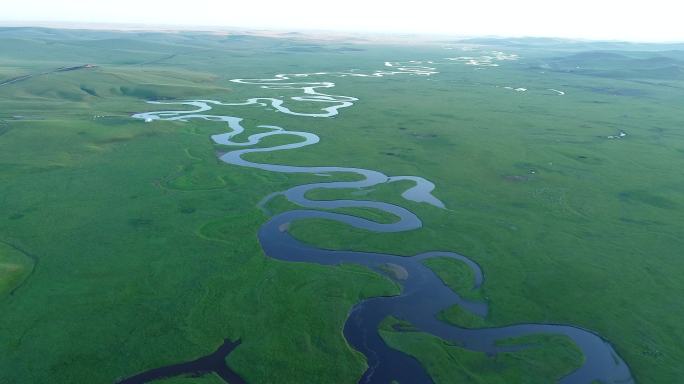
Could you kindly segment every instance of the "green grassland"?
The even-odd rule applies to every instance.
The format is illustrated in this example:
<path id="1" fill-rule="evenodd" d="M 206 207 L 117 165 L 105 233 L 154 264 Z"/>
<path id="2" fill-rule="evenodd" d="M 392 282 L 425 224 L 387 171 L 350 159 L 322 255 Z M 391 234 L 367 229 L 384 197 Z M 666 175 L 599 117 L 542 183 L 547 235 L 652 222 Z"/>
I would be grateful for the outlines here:
<path id="1" fill-rule="evenodd" d="M 228 358 L 230 367 L 251 383 L 354 383 L 365 369 L 364 358 L 345 343 L 341 330 L 350 308 L 365 297 L 398 293 L 397 285 L 386 277 L 356 265 L 330 267 L 270 260 L 260 250 L 255 233 L 268 217 L 256 206 L 264 196 L 298 184 L 332 179 L 310 175 L 284 175 L 220 164 L 208 135 L 220 132 L 220 126 L 205 122 L 144 122 L 129 118 L 132 113 L 155 109 L 144 100 L 197 98 L 237 101 L 256 96 L 296 96 L 283 91 L 230 83 L 229 79 L 269 77 L 276 73 L 381 69 L 386 60 L 438 59 L 459 54 L 438 44 L 401 46 L 194 33 L 136 33 L 0 28 L 0 82 L 20 75 L 45 73 L 60 67 L 93 64 L 95 68 L 44 74 L 0 87 L 0 383 L 109 383 L 144 370 L 196 358 L 214 351 L 226 337 L 243 342 Z M 482 70 L 460 64 L 443 64 L 433 77 L 341 78 L 331 93 L 359 97 L 358 103 L 331 119 L 305 119 L 255 107 L 217 107 L 214 113 L 244 116 L 246 128 L 265 123 L 318 134 L 322 142 L 299 150 L 249 155 L 249 160 L 298 165 L 331 165 L 375 169 L 390 175 L 418 175 L 433 181 L 448 211 L 400 199 L 403 183 L 391 183 L 357 195 L 351 191 L 313 191 L 309 198 L 375 199 L 401 204 L 422 217 L 424 228 L 406 233 L 380 234 L 355 230 L 338 223 L 315 220 L 294 223 L 291 232 L 300 239 L 320 246 L 411 255 L 430 250 L 456 251 L 481 264 L 486 280 L 481 290 L 468 293 L 472 277 L 458 265 L 435 259 L 430 264 L 455 291 L 490 303 L 489 317 L 475 320 L 453 307 L 442 314 L 446 320 L 473 327 L 535 322 L 566 323 L 590 329 L 609 339 L 631 368 L 638 383 L 672 383 L 684 376 L 683 276 L 684 156 L 682 50 L 655 51 L 653 46 L 578 45 L 524 40 L 515 42 L 484 41 L 495 49 L 518 53 L 522 59 Z M 398 332 L 384 326 L 382 336 L 391 345 L 417 357 L 438 382 L 525 382 L 549 382 L 580 363 L 581 357 L 568 341 L 551 337 L 528 341 L 542 346 L 490 358 L 416 332 Z M 352 214 L 387 222 L 392 216 L 370 210 L 347 210 Z M 171 383 L 213 383 L 221 380 L 209 376 L 161 381 Z M 274 213 L 293 207 L 278 197 L 267 206 Z M 281 142 L 283 138 L 267 138 L 259 146 Z M 529 88 L 525 93 L 506 90 L 505 86 Z M 623 139 L 607 139 L 621 131 L 628 133 Z M 566 91 L 564 96 L 554 95 L 548 88 Z"/>
<path id="2" fill-rule="evenodd" d="M 507 340 L 508 343 L 526 346 L 522 350 L 511 352 L 504 352 L 489 356 L 480 352 L 473 352 L 424 333 L 413 331 L 409 328 L 401 328 L 402 322 L 389 318 L 382 324 L 380 332 L 384 340 L 391 346 L 417 356 L 437 384 L 446 383 L 544 383 L 555 382 L 581 365 L 582 355 L 568 339 L 556 336 L 536 336 Z"/>

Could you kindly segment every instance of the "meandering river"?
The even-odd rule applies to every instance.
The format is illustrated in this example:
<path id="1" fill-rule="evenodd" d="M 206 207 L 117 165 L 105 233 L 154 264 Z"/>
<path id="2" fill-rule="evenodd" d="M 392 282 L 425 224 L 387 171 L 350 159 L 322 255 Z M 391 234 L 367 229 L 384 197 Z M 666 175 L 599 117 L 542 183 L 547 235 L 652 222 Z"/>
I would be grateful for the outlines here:
<path id="1" fill-rule="evenodd" d="M 302 208 L 274 215 L 260 229 L 257 237 L 267 257 L 293 262 L 332 265 L 351 263 L 367 266 L 381 274 L 388 264 L 403 272 L 401 278 L 395 280 L 402 286 L 401 295 L 371 298 L 354 305 L 344 326 L 344 336 L 352 347 L 365 355 L 369 367 L 359 383 L 388 383 L 395 380 L 407 383 L 433 383 L 432 379 L 422 365 L 414 358 L 387 346 L 378 333 L 379 324 L 389 315 L 410 322 L 416 329 L 453 342 L 469 350 L 495 353 L 522 348 L 496 345 L 499 340 L 541 334 L 563 335 L 570 338 L 584 354 L 584 361 L 581 367 L 563 378 L 562 383 L 590 383 L 596 381 L 611 383 L 633 383 L 629 368 L 607 341 L 595 333 L 575 326 L 554 324 L 519 324 L 496 328 L 474 329 L 463 328 L 438 320 L 437 313 L 455 304 L 478 316 L 487 316 L 487 303 L 465 300 L 445 285 L 435 273 L 422 263 L 427 259 L 437 257 L 451 258 L 466 264 L 474 272 L 476 288 L 484 282 L 484 275 L 478 264 L 458 253 L 434 251 L 408 257 L 387 254 L 320 249 L 303 243 L 292 237 L 287 230 L 291 222 L 316 218 L 341 222 L 356 228 L 379 233 L 409 231 L 422 227 L 421 218 L 403 207 L 379 201 L 342 199 L 327 201 L 307 199 L 306 193 L 315 189 L 331 189 L 366 188 L 399 180 L 409 180 L 414 185 L 401 194 L 404 199 L 432 205 L 437 209 L 444 209 L 444 204 L 431 193 L 436 185 L 421 177 L 412 175 L 387 175 L 379 171 L 356 168 L 329 166 L 295 166 L 253 162 L 243 158 L 245 154 L 291 150 L 316 144 L 320 137 L 310 132 L 294 131 L 271 125 L 259 125 L 264 132 L 253 134 L 240 142 L 235 139 L 245 131 L 240 117 L 208 114 L 214 106 L 240 107 L 254 104 L 272 108 L 281 113 L 310 118 L 324 118 L 338 115 L 341 109 L 353 106 L 358 98 L 322 93 L 336 85 L 330 81 L 309 81 L 308 78 L 378 77 L 393 76 L 431 76 L 438 73 L 432 61 L 412 61 L 408 62 L 386 62 L 383 70 L 367 73 L 358 71 L 279 74 L 269 79 L 233 79 L 234 83 L 257 86 L 263 89 L 298 91 L 299 95 L 286 99 L 263 97 L 251 98 L 243 102 L 227 103 L 213 100 L 151 101 L 153 105 L 174 105 L 180 109 L 139 113 L 132 117 L 150 122 L 199 119 L 221 123 L 225 131 L 211 136 L 212 141 L 229 149 L 219 158 L 229 165 L 253 168 L 269 172 L 332 175 L 339 173 L 353 173 L 360 176 L 360 180 L 321 182 L 301 185 L 267 196 L 262 203 L 277 195 L 282 195 Z M 192 362 L 176 364 L 141 373 L 120 382 L 131 384 L 181 374 L 199 374 L 216 371 L 223 379 L 242 382 L 241 378 L 221 364 L 217 365 L 238 344 L 227 342 L 213 354 Z M 391 223 L 380 223 L 362 218 L 329 211 L 335 208 L 374 208 L 394 215 L 399 219 Z M 265 138 L 273 135 L 288 135 L 298 140 L 292 143 L 263 148 L 250 148 Z M 314 113 L 296 112 L 290 104 L 307 103 L 322 106 Z"/>

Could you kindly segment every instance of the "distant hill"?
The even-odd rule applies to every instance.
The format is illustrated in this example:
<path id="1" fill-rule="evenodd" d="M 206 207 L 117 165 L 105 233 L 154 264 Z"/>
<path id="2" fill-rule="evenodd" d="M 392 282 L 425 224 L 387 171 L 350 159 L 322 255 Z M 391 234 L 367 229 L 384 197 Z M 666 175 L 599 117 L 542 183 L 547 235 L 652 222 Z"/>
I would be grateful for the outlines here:
<path id="1" fill-rule="evenodd" d="M 540 37 L 521 37 L 515 38 L 493 37 L 480 37 L 461 39 L 452 42 L 464 44 L 471 44 L 505 46 L 519 48 L 550 48 L 556 50 L 607 50 L 628 51 L 657 52 L 670 50 L 677 51 L 684 51 L 684 43 L 646 43 L 619 41 L 598 41 Z"/>
<path id="2" fill-rule="evenodd" d="M 655 53 L 651 52 L 599 51 L 589 51 L 545 60 L 532 64 L 533 68 L 586 75 L 613 78 L 634 79 L 684 80 L 684 51 L 668 51 Z"/>

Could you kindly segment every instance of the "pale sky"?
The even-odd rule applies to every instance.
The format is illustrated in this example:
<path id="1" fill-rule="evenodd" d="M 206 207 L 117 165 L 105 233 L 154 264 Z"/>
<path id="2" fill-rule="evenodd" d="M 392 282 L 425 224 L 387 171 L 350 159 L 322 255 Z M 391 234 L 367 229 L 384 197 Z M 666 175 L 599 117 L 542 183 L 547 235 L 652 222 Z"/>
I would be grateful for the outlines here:
<path id="1" fill-rule="evenodd" d="M 3 0 L 0 21 L 58 21 L 148 24 L 149 25 L 181 25 L 234 27 L 260 29 L 353 31 L 358 32 L 402 32 L 474 36 L 480 35 L 521 36 L 537 36 L 646 41 L 684 41 L 684 0 L 442 0 L 336 0 L 132 0 Z"/>

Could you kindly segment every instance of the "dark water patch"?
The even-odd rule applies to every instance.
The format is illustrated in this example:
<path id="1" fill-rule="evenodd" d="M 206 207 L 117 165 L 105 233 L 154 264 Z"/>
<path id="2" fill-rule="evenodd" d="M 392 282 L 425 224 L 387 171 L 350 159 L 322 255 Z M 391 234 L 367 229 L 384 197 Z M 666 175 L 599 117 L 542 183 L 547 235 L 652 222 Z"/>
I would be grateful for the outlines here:
<path id="1" fill-rule="evenodd" d="M 214 353 L 189 362 L 175 364 L 149 370 L 133 376 L 117 381 L 118 384 L 142 384 L 164 379 L 176 377 L 200 377 L 209 374 L 214 373 L 227 383 L 232 384 L 245 384 L 245 381 L 227 365 L 226 360 L 228 356 L 242 342 L 238 339 L 235 343 L 227 339 Z"/>

